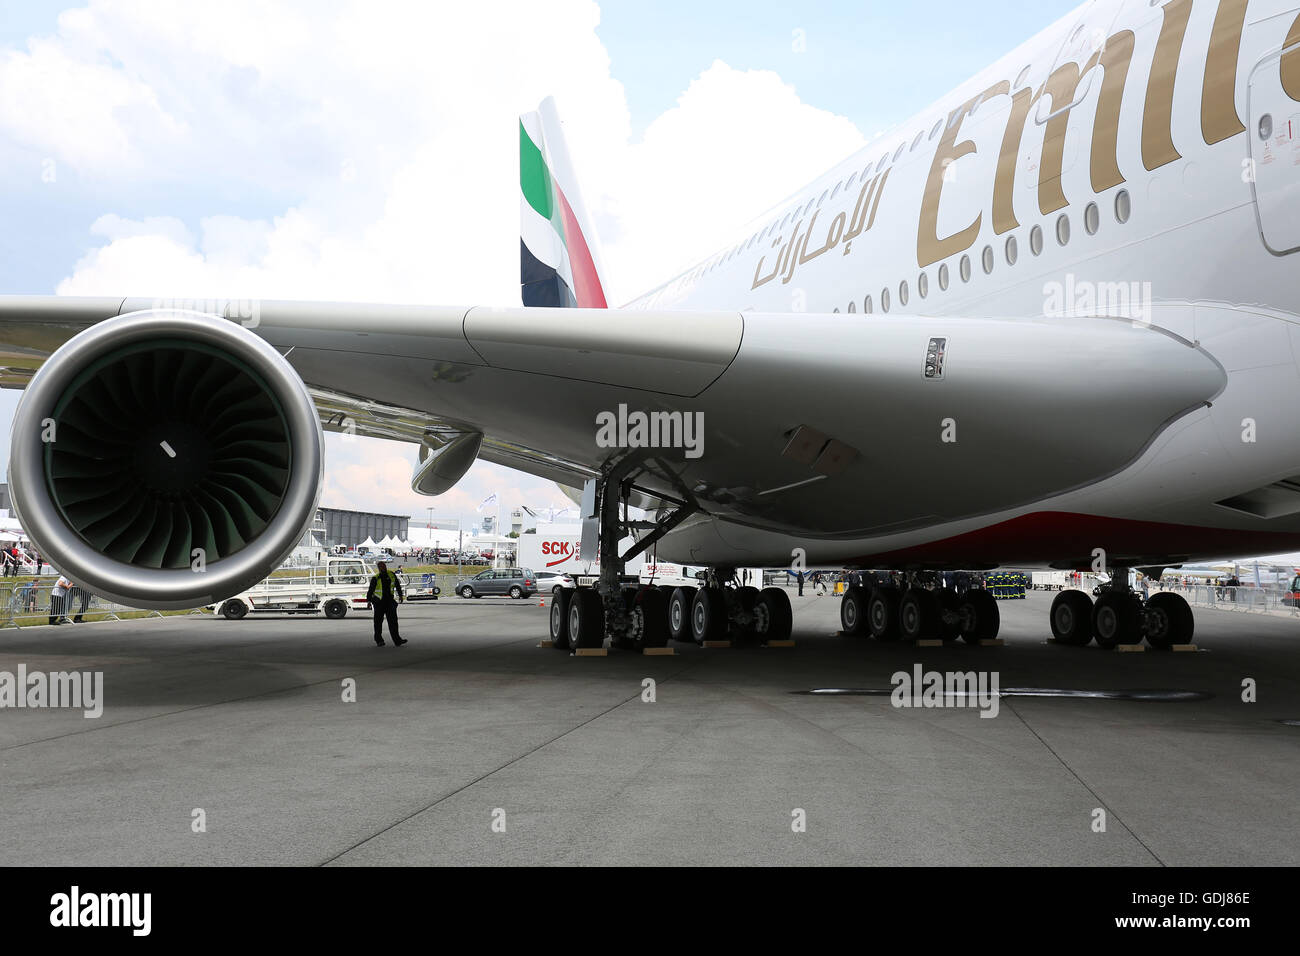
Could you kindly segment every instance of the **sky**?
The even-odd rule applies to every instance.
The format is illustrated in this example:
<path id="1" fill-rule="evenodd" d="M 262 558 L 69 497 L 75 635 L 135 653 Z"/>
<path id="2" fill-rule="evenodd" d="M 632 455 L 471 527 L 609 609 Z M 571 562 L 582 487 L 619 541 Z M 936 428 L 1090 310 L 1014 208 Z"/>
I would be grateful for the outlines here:
<path id="1" fill-rule="evenodd" d="M 517 115 L 553 94 L 602 247 L 611 302 L 625 302 L 734 239 L 734 230 L 879 134 L 913 115 L 1078 4 L 1056 0 L 927 3 L 633 2 L 392 3 L 363 0 L 304 2 L 96 0 L 86 5 L 0 1 L 0 293 L 519 305 Z M 410 492 L 415 446 L 327 434 L 324 506 L 433 517 L 474 523 L 480 503 L 494 493 L 501 509 L 563 507 L 569 503 L 550 482 L 479 461 L 455 489 L 434 499 Z M 0 423 L 10 423 L 19 393 L 0 392 Z"/>

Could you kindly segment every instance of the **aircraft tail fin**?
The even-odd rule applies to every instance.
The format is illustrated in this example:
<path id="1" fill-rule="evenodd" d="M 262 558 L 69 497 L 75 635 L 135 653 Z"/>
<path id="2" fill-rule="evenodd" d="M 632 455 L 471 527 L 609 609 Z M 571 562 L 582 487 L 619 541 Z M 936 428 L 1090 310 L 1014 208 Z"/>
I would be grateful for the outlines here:
<path id="1" fill-rule="evenodd" d="M 553 99 L 547 96 L 536 111 L 520 115 L 521 298 L 524 306 L 607 308 L 598 241 L 579 192 Z"/>

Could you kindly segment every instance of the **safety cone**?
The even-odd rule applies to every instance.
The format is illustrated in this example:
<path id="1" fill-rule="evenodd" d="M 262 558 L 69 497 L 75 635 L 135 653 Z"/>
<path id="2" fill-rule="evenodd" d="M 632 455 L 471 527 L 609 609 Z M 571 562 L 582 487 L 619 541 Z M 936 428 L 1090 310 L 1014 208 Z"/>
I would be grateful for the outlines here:
<path id="1" fill-rule="evenodd" d="M 540 598 L 539 601 L 539 607 L 546 607 L 546 603 L 544 598 Z"/>

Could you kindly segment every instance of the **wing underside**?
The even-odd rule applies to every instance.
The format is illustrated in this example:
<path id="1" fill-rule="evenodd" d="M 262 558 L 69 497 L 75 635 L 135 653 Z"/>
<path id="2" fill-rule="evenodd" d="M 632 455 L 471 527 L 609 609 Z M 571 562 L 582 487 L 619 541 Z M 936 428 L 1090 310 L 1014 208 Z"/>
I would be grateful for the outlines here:
<path id="1" fill-rule="evenodd" d="M 575 487 L 624 454 L 640 457 L 633 484 L 646 502 L 693 500 L 712 516 L 756 528 L 821 538 L 882 535 L 1012 508 L 1103 479 L 1131 463 L 1167 424 L 1212 399 L 1225 385 L 1224 369 L 1196 345 L 1155 328 L 1110 319 L 1024 320 L 880 315 L 848 323 L 840 316 L 261 302 L 253 309 L 221 309 L 276 347 L 307 384 L 326 429 L 438 448 L 465 436 L 482 435 L 477 457 Z M 0 298 L 0 386 L 19 387 L 61 343 L 84 327 L 114 315 L 159 307 L 156 299 Z M 1059 426 L 1082 407 L 1112 425 L 1089 434 Z"/>

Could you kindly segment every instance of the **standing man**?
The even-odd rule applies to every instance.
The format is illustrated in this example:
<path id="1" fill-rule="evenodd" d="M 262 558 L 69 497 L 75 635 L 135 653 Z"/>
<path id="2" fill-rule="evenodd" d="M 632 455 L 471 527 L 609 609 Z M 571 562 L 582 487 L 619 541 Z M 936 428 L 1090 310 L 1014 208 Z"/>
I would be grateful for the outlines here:
<path id="1" fill-rule="evenodd" d="M 395 646 L 400 646 L 408 642 L 398 635 L 397 605 L 404 599 L 401 583 L 397 576 L 388 570 L 386 561 L 378 561 L 376 574 L 371 577 L 366 598 L 368 606 L 374 607 L 374 638 L 376 646 L 384 646 L 382 631 L 383 619 L 387 619 L 389 634 Z"/>
<path id="2" fill-rule="evenodd" d="M 51 592 L 51 599 L 49 615 L 49 625 L 63 624 L 66 620 L 67 602 L 67 592 L 73 586 L 71 581 L 60 574 Z"/>
<path id="3" fill-rule="evenodd" d="M 79 586 L 74 586 L 70 591 L 68 595 L 68 609 L 71 609 L 73 600 L 79 600 L 79 607 L 75 615 L 72 619 L 72 623 L 79 624 L 83 622 L 83 617 L 87 610 L 92 597 L 91 592 Z"/>

